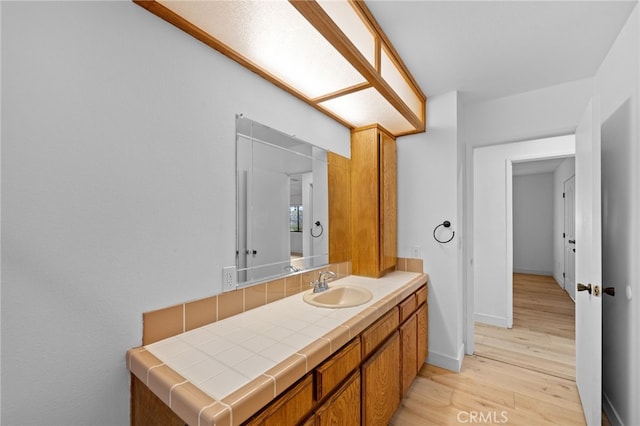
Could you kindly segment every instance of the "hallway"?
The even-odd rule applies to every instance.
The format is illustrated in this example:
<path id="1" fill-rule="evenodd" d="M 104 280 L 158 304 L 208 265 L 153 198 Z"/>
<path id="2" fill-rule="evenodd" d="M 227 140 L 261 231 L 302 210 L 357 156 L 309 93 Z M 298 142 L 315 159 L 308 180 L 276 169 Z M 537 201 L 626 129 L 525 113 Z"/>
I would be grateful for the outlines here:
<path id="1" fill-rule="evenodd" d="M 583 425 L 584 418 L 575 382 L 574 303 L 551 277 L 522 274 L 514 274 L 514 326 L 511 330 L 476 323 L 476 353 L 471 356 L 466 356 L 460 374 L 430 365 L 424 365 L 391 422 L 394 425 L 453 425 L 465 423 L 481 424 L 500 423 L 519 425 L 544 424 Z"/>
<path id="2" fill-rule="evenodd" d="M 575 304 L 564 290 L 560 288 L 553 278 L 549 276 L 522 274 L 515 273 L 513 278 L 514 310 L 513 326 L 512 330 L 476 323 L 475 355 L 511 364 L 532 370 L 575 381 Z"/>

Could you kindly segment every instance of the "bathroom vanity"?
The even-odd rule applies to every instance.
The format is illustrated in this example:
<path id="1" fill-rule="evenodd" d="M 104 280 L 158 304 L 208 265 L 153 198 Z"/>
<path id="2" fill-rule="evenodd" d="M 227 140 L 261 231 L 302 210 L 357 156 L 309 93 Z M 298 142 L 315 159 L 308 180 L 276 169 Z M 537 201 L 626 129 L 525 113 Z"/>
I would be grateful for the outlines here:
<path id="1" fill-rule="evenodd" d="M 362 305 L 337 309 L 320 307 L 305 303 L 303 292 L 151 344 L 128 350 L 127 365 L 131 373 L 131 424 L 136 425 L 148 424 L 195 425 L 260 425 L 387 424 L 427 356 L 428 311 L 427 298 L 427 274 L 413 272 L 395 271 L 377 279 L 350 275 L 330 283 L 330 287 L 344 285 L 367 288 L 372 294 L 372 299 Z"/>

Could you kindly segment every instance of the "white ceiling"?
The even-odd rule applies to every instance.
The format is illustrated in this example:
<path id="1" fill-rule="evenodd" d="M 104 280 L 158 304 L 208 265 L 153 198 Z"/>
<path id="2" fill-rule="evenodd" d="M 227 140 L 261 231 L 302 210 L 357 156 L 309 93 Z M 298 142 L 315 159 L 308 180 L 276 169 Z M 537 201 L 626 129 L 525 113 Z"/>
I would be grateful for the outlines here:
<path id="1" fill-rule="evenodd" d="M 426 1 L 367 0 L 367 5 L 400 55 L 410 71 L 428 97 L 458 90 L 464 103 L 473 103 L 533 90 L 593 76 L 633 8 L 639 1 L 551 1 L 547 0 L 533 1 L 506 0 L 500 1 Z"/>
<path id="2" fill-rule="evenodd" d="M 558 158 L 556 159 L 538 160 L 513 163 L 512 170 L 512 175 L 515 176 L 529 175 L 536 174 L 553 173 L 566 158 Z"/>

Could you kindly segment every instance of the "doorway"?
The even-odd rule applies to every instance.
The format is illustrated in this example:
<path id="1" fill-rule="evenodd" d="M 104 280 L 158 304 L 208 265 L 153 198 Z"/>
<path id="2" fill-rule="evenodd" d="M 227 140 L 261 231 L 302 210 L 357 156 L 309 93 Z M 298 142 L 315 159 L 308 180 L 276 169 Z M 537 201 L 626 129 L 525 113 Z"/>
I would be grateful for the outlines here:
<path id="1" fill-rule="evenodd" d="M 572 182 L 566 175 L 574 175 L 573 157 L 512 162 L 511 178 L 512 254 L 513 270 L 511 283 L 512 301 L 512 319 L 511 328 L 498 327 L 480 323 L 475 324 L 475 355 L 566 380 L 575 383 L 575 305 L 565 290 L 565 263 L 567 239 L 566 227 L 575 222 L 569 218 L 573 213 L 563 198 Z"/>
<path id="2" fill-rule="evenodd" d="M 573 381 L 575 380 L 575 304 L 564 290 L 565 284 L 565 247 L 568 237 L 565 227 L 575 223 L 568 218 L 573 214 L 566 205 L 564 196 L 571 183 L 569 177 L 574 175 L 574 159 L 570 158 L 538 159 L 511 162 L 511 175 L 505 178 L 510 180 L 511 202 L 505 206 L 511 210 L 512 244 L 512 274 L 509 281 L 512 298 L 512 320 L 510 328 L 500 327 L 479 323 L 475 324 L 476 340 L 475 354 L 484 357 Z"/>
<path id="3" fill-rule="evenodd" d="M 471 239 L 465 261 L 469 263 L 467 279 L 467 303 L 467 318 L 471 320 L 466 331 L 465 349 L 469 353 L 473 353 L 473 321 L 509 328 L 513 325 L 513 231 L 512 184 L 513 164 L 530 161 L 565 158 L 575 155 L 575 135 L 567 135 L 514 143 L 474 148 L 471 159 L 473 172 L 469 226 Z M 562 277 L 562 264 L 557 269 Z M 557 266 L 553 264 L 554 275 Z M 564 249 L 560 245 L 559 254 Z M 554 240 L 554 254 L 556 249 Z"/>

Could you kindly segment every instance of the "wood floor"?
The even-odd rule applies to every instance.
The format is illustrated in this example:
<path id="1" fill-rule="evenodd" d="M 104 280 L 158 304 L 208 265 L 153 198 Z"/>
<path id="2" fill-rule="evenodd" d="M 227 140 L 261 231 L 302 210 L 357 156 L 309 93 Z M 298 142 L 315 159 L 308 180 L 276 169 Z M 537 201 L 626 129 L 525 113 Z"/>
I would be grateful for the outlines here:
<path id="1" fill-rule="evenodd" d="M 475 329 L 475 354 L 484 357 L 575 381 L 575 305 L 567 293 L 549 276 L 514 274 L 513 292 L 514 308 L 513 329 L 507 329 L 477 323 Z"/>
<path id="2" fill-rule="evenodd" d="M 583 425 L 585 422 L 575 382 L 574 303 L 551 277 L 520 274 L 514 274 L 514 324 L 511 330 L 476 324 L 476 353 L 465 357 L 461 373 L 456 373 L 427 364 L 421 370 L 394 416 L 390 424 L 400 426 L 480 424 L 540 425 Z"/>

